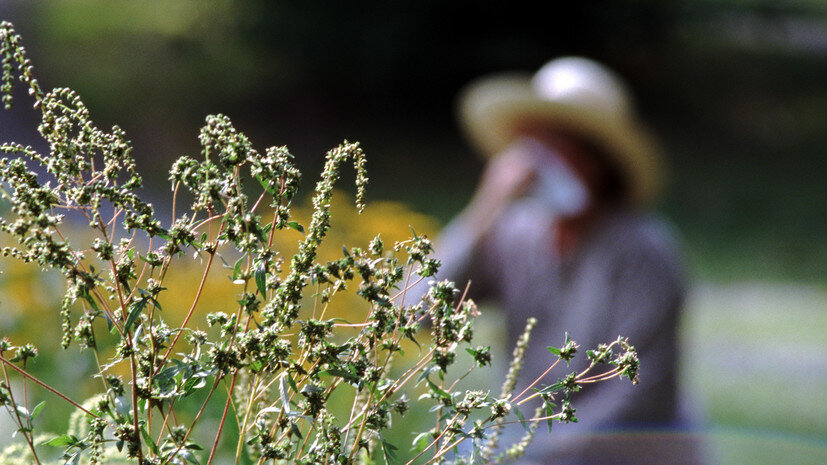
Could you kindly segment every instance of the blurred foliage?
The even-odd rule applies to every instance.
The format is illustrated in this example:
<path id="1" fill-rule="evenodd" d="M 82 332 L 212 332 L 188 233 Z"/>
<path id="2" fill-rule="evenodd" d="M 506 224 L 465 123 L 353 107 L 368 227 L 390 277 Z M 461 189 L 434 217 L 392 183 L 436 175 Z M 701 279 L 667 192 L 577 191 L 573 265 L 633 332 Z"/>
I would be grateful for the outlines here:
<path id="1" fill-rule="evenodd" d="M 225 112 L 263 145 L 286 144 L 295 151 L 300 168 L 315 170 L 320 161 L 316 155 L 345 138 L 359 139 L 371 154 L 374 195 L 410 203 L 445 222 L 468 200 L 481 168 L 454 125 L 451 102 L 464 83 L 483 74 L 510 69 L 534 70 L 548 58 L 562 54 L 582 54 L 604 61 L 625 75 L 640 98 L 641 111 L 663 138 L 668 163 L 672 166 L 671 189 L 659 206 L 684 235 L 693 270 L 712 279 L 766 278 L 817 281 L 827 273 L 827 198 L 820 175 L 827 167 L 823 152 L 827 144 L 827 7 L 819 0 L 601 0 L 557 6 L 552 14 L 535 14 L 536 6 L 527 2 L 490 5 L 467 1 L 432 3 L 409 0 L 381 3 L 363 0 L 333 3 L 251 0 L 236 2 L 70 0 L 16 3 L 3 14 L 14 14 L 20 30 L 33 39 L 29 50 L 45 72 L 43 82 L 77 88 L 100 120 L 124 125 L 148 166 L 169 162 L 176 153 L 191 151 L 195 141 L 179 137 L 195 131 L 205 113 Z M 162 178 L 148 173 L 148 182 L 160 186 Z"/>
<path id="2" fill-rule="evenodd" d="M 708 0 L 701 1 L 603 0 L 558 6 L 554 14 L 533 14 L 536 8 L 525 1 L 495 6 L 466 1 L 437 4 L 408 0 L 386 3 L 359 1 L 328 3 L 251 0 L 241 2 L 68 0 L 59 2 L 16 3 L 17 25 L 33 41 L 29 51 L 47 72 L 42 81 L 78 88 L 99 120 L 122 124 L 133 137 L 142 164 L 166 164 L 177 153 L 191 151 L 195 141 L 178 136 L 193 133 L 205 113 L 227 112 L 258 141 L 290 145 L 301 168 L 315 170 L 320 160 L 314 155 L 346 138 L 359 139 L 371 154 L 374 196 L 408 202 L 446 222 L 469 198 L 481 167 L 454 126 L 451 101 L 463 84 L 480 75 L 507 69 L 533 70 L 555 54 L 581 54 L 600 59 L 627 76 L 640 98 L 640 109 L 662 135 L 672 169 L 671 190 L 660 206 L 684 235 L 693 270 L 714 279 L 773 278 L 816 280 L 827 273 L 826 199 L 820 174 L 827 168 L 822 152 L 827 143 L 827 88 L 822 77 L 827 74 L 827 8 L 817 0 Z M 147 172 L 149 185 L 162 183 Z"/>
<path id="3" fill-rule="evenodd" d="M 253 88 L 255 80 L 266 72 L 262 58 L 243 44 L 237 34 L 243 10 L 230 1 L 199 2 L 194 0 L 174 1 L 151 0 L 143 2 L 119 1 L 70 1 L 39 5 L 32 14 L 38 18 L 35 27 L 44 47 L 48 44 L 49 63 L 43 66 L 44 70 L 54 67 L 56 76 L 71 76 L 90 90 L 90 102 L 105 117 L 118 116 L 118 110 L 110 109 L 112 101 L 130 107 L 144 107 L 145 111 L 134 114 L 135 119 L 164 117 L 166 111 L 199 110 L 197 102 L 205 100 L 205 91 L 222 103 L 237 99 Z"/>

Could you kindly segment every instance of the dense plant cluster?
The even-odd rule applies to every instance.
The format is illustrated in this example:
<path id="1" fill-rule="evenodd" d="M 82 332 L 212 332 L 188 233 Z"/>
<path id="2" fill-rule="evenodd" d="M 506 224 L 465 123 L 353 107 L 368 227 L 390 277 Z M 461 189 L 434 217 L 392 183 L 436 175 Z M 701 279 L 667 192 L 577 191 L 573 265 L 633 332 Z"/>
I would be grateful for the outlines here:
<path id="1" fill-rule="evenodd" d="M 422 234 L 389 246 L 377 235 L 366 247 L 343 248 L 340 258 L 319 261 L 318 249 L 329 230 L 332 190 L 344 163 L 355 165 L 358 209 L 364 208 L 365 158 L 359 144 L 347 142 L 328 152 L 321 178 L 314 189 L 312 218 L 305 229 L 290 213 L 301 177 L 285 147 L 272 147 L 260 153 L 225 115 L 208 116 L 200 133 L 201 157 L 182 157 L 171 166 L 172 218 L 166 225 L 136 193 L 141 184 L 127 138 L 118 126 L 106 131 L 95 126 L 81 99 L 69 88 L 42 92 L 12 24 L 1 23 L 2 99 L 8 108 L 15 76 L 26 86 L 43 118 L 38 130 L 51 147 L 48 155 L 12 142 L 3 142 L 0 151 L 14 157 L 0 159 L 0 179 L 10 214 L 0 219 L 0 229 L 14 238 L 18 245 L 2 248 L 3 255 L 61 271 L 67 285 L 59 315 L 63 330 L 63 348 L 75 345 L 94 359 L 101 392 L 81 402 L 32 375 L 26 366 L 39 354 L 35 345 L 0 341 L 0 400 L 25 443 L 8 462 L 40 463 L 57 447 L 66 463 L 211 464 L 218 454 L 237 463 L 347 464 L 397 461 L 397 448 L 385 438 L 393 417 L 405 415 L 416 403 L 435 414 L 432 427 L 415 438 L 410 463 L 488 463 L 519 457 L 540 423 L 577 421 L 568 396 L 583 385 L 623 375 L 636 381 L 638 361 L 633 348 L 622 338 L 586 353 L 592 364 L 584 371 L 571 373 L 550 385 L 538 381 L 515 395 L 516 383 L 533 321 L 517 345 L 505 385 L 499 394 L 459 387 L 468 373 L 453 374 L 458 355 L 469 353 L 474 368 L 491 364 L 490 348 L 472 345 L 472 324 L 478 309 L 451 281 L 433 281 L 426 296 L 407 296 L 409 288 L 434 276 L 440 263 L 431 257 L 432 243 Z M 204 264 L 200 280 L 190 284 L 195 294 L 183 319 L 174 323 L 164 314 L 162 295 L 187 290 L 166 288 L 172 262 L 190 258 Z M 35 435 L 43 403 L 29 406 L 34 384 L 77 409 L 65 434 Z M 198 312 L 207 277 L 221 261 L 238 292 L 234 306 L 203 315 Z M 359 321 L 345 321 L 327 314 L 331 299 L 352 290 L 365 302 Z M 193 441 L 206 408 L 217 403 L 221 412 L 211 445 Z M 288 258 L 274 245 L 274 236 L 287 228 L 303 233 L 297 252 Z M 500 429 L 510 421 L 526 424 L 526 437 L 510 447 L 499 448 Z M 579 347 L 567 338 L 562 348 L 550 348 L 549 370 L 573 357 Z M 66 236 L 69 216 L 85 221 L 95 235 L 84 242 Z M 222 434 L 231 422 L 237 432 L 232 450 L 220 450 Z M 519 407 L 535 399 L 541 405 L 532 416 L 523 416 Z M 455 454 L 462 441 L 473 443 L 463 454 Z M 342 415 L 333 404 L 349 405 Z"/>

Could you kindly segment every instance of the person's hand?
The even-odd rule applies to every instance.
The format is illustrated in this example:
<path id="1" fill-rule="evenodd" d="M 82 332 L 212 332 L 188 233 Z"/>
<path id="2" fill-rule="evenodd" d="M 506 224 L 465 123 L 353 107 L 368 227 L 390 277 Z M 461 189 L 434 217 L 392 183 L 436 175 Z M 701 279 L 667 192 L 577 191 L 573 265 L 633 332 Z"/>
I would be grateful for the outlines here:
<path id="1" fill-rule="evenodd" d="M 476 192 L 471 202 L 464 212 L 464 216 L 473 224 L 480 238 L 487 234 L 508 205 L 532 188 L 536 179 L 536 174 L 540 161 L 537 153 L 532 150 L 529 143 L 519 143 L 513 145 L 508 149 L 490 160 L 485 169 Z"/>
<path id="2" fill-rule="evenodd" d="M 533 185 L 536 178 L 536 174 L 539 162 L 537 154 L 533 152 L 527 144 L 517 144 L 491 159 L 487 165 L 482 177 L 473 201 L 486 204 L 488 209 L 495 207 L 499 208 L 505 206 L 526 193 Z"/>

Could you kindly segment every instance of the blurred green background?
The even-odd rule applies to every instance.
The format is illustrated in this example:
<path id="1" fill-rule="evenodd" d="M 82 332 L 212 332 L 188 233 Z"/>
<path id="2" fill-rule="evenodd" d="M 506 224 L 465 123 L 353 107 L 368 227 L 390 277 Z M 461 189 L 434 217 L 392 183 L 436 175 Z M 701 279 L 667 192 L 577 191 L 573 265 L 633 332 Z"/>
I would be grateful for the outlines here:
<path id="1" fill-rule="evenodd" d="M 319 171 L 324 152 L 346 138 L 361 141 L 369 156 L 370 198 L 398 201 L 445 224 L 470 197 L 483 165 L 462 138 L 453 119 L 454 97 L 466 82 L 483 74 L 512 69 L 532 71 L 554 56 L 577 53 L 601 60 L 625 75 L 638 96 L 640 111 L 661 137 L 669 167 L 669 190 L 656 207 L 679 233 L 694 286 L 684 323 L 684 386 L 695 394 L 707 418 L 706 430 L 720 463 L 826 463 L 827 459 L 827 197 L 825 190 L 827 135 L 827 4 L 818 0 L 597 0 L 538 10 L 532 1 L 487 5 L 470 1 L 438 2 L 399 0 L 392 2 L 219 1 L 175 0 L 127 1 L 77 0 L 30 2 L 2 0 L 0 18 L 13 21 L 24 39 L 43 87 L 68 86 L 79 92 L 101 126 L 120 124 L 132 138 L 149 197 L 163 210 L 167 191 L 166 168 L 177 155 L 197 152 L 197 132 L 206 114 L 222 111 L 260 147 L 287 145 L 306 174 L 305 191 Z M 1 137 L 37 145 L 35 116 L 20 104 L 11 112 L 0 112 Z"/>

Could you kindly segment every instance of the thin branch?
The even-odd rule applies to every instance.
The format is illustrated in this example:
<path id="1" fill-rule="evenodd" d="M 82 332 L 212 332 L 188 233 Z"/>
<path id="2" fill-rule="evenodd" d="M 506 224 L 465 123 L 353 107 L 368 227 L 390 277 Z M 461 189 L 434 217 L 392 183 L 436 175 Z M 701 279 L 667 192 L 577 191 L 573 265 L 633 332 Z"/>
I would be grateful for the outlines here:
<path id="1" fill-rule="evenodd" d="M 192 304 L 183 322 L 181 323 L 180 328 L 185 328 L 187 324 L 194 312 L 204 288 L 206 280 L 215 256 L 215 251 L 212 251 L 209 255 L 207 264 L 194 299 Z M 175 337 L 166 352 L 161 362 L 156 369 L 153 375 L 157 375 L 165 364 L 172 352 L 183 331 L 178 331 Z"/>
<path id="2" fill-rule="evenodd" d="M 538 377 L 527 387 L 511 400 L 514 402 L 518 399 L 528 391 L 540 381 L 559 363 L 560 359 L 558 358 L 553 364 Z M 520 405 L 526 401 L 536 396 L 532 396 L 523 400 L 515 405 Z"/>
<path id="3" fill-rule="evenodd" d="M 18 372 L 22 375 L 40 386 L 56 395 L 88 415 L 100 420 L 104 420 L 102 418 L 86 409 L 81 405 L 37 378 L 26 371 L 18 367 L 13 363 L 2 356 L 0 356 L 0 361 L 1 361 Z M 107 422 L 108 425 L 114 429 L 112 425 Z"/>
<path id="4" fill-rule="evenodd" d="M 211 464 L 215 455 L 223 429 L 228 411 L 232 400 L 232 392 L 234 388 L 238 373 L 237 369 L 233 375 L 230 386 L 228 391 L 228 395 L 222 415 L 221 419 L 219 423 L 213 446 L 210 453 L 207 463 L 207 465 Z M 239 432 L 240 436 L 242 433 L 240 430 Z"/>

